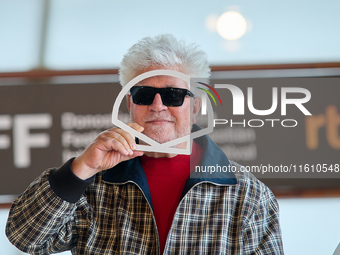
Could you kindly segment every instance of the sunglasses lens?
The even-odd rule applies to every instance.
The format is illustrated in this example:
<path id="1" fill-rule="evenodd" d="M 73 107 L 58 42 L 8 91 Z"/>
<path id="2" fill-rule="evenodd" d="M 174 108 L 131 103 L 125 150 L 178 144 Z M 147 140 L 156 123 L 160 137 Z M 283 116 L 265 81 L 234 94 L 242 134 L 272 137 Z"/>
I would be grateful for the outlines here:
<path id="1" fill-rule="evenodd" d="M 155 92 L 152 88 L 142 87 L 132 87 L 130 90 L 132 97 L 134 103 L 140 105 L 151 105 L 153 101 L 155 96 Z"/>
<path id="2" fill-rule="evenodd" d="M 180 106 L 183 104 L 184 98 L 185 96 L 183 91 L 179 89 L 166 88 L 163 92 L 162 95 L 162 100 L 164 105 L 168 106 L 172 106 L 177 107 L 175 106 Z"/>

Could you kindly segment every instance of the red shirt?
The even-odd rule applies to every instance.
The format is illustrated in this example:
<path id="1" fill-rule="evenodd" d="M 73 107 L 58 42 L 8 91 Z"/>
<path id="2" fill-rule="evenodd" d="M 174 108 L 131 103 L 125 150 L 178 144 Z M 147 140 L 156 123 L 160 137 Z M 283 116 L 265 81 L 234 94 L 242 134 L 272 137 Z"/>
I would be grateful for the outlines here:
<path id="1" fill-rule="evenodd" d="M 155 158 L 144 155 L 140 158 L 140 160 L 145 172 L 150 190 L 154 214 L 157 226 L 159 236 L 161 253 L 163 253 L 168 233 L 171 227 L 172 221 L 182 193 L 185 184 L 190 175 L 191 170 L 190 167 L 190 156 L 192 161 L 192 166 L 197 165 L 198 164 L 203 153 L 203 148 L 193 141 L 192 155 L 180 155 L 170 158 Z"/>

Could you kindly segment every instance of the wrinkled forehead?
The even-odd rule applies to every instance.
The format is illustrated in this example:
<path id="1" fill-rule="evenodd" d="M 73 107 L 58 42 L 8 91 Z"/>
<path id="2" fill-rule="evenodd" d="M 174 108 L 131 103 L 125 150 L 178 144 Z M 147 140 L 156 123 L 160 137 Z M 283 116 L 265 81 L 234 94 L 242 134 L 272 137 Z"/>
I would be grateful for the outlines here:
<path id="1" fill-rule="evenodd" d="M 160 88 L 169 87 L 173 87 L 189 89 L 189 86 L 187 82 L 179 78 L 171 76 L 163 75 L 158 75 L 160 76 L 155 76 L 147 78 L 141 81 L 137 84 L 136 85 L 150 86 Z"/>

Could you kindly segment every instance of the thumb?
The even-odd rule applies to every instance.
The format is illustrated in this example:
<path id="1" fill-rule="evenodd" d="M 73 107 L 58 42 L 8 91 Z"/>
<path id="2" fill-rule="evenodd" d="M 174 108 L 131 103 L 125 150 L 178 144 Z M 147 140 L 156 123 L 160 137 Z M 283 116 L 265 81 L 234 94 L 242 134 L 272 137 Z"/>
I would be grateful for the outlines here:
<path id="1" fill-rule="evenodd" d="M 139 132 L 142 132 L 144 129 L 145 128 L 137 123 L 129 123 L 126 125 L 128 125 L 132 128 Z"/>

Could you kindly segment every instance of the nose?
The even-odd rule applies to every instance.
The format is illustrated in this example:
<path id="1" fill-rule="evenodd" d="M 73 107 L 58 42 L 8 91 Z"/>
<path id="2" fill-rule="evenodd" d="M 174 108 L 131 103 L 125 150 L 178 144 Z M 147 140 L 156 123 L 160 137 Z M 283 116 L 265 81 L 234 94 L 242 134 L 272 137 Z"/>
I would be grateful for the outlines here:
<path id="1" fill-rule="evenodd" d="M 159 93 L 157 93 L 154 98 L 153 102 L 150 106 L 149 104 L 149 110 L 154 111 L 162 111 L 167 109 L 167 106 L 164 105 L 162 101 L 161 97 Z"/>

